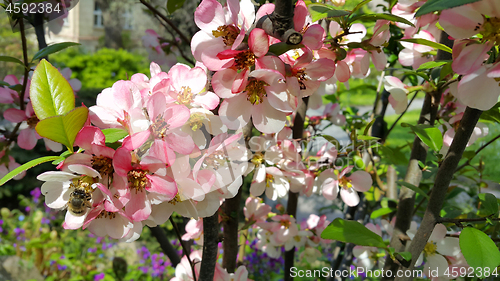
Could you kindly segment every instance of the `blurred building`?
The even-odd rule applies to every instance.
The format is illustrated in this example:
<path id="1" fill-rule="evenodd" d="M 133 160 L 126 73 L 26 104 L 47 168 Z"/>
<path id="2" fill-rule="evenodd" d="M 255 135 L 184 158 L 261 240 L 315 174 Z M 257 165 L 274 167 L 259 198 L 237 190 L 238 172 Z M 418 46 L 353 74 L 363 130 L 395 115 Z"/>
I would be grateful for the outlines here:
<path id="1" fill-rule="evenodd" d="M 72 5 L 66 18 L 52 21 L 47 25 L 46 38 L 48 44 L 63 42 L 76 42 L 81 44 L 87 51 L 94 52 L 102 43 L 105 33 L 104 29 L 105 23 L 103 19 L 103 13 L 96 1 L 92 0 L 81 0 L 79 1 L 73 1 Z M 140 45 L 140 40 L 145 31 L 149 27 L 158 25 L 151 16 L 144 13 L 142 5 L 138 2 L 127 4 L 127 1 L 123 1 L 124 6 L 120 8 L 124 10 L 116 20 L 121 22 L 122 32 L 128 41 L 135 43 Z"/>

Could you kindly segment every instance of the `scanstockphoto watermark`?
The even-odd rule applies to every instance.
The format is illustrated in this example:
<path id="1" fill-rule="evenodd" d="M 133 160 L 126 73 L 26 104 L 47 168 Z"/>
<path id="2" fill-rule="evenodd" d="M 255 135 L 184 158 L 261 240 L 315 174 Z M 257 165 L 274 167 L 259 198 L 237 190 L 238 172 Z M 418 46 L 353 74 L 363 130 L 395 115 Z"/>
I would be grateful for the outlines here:
<path id="1" fill-rule="evenodd" d="M 380 278 L 381 277 L 410 277 L 414 278 L 419 277 L 424 277 L 424 270 L 398 270 L 394 276 L 392 271 L 385 270 L 383 269 L 373 270 L 363 267 L 351 267 L 350 269 L 342 270 L 335 270 L 328 267 L 324 267 L 320 269 L 312 270 L 309 269 L 305 270 L 298 269 L 297 267 L 292 267 L 290 270 L 290 276 L 294 278 L 297 277 L 312 277 L 316 278 L 323 277 L 328 277 L 349 278 L 361 276 L 370 277 Z"/>

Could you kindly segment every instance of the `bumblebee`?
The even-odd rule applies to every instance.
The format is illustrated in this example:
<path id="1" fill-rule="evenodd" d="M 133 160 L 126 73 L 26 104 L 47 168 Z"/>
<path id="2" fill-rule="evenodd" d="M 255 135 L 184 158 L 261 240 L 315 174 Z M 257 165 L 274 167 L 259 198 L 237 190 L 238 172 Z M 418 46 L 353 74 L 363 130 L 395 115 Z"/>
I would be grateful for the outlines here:
<path id="1" fill-rule="evenodd" d="M 92 206 L 90 202 L 92 198 L 92 194 L 88 192 L 85 188 L 85 187 L 80 186 L 76 186 L 74 191 L 70 194 L 69 200 L 67 204 L 67 208 L 69 212 L 75 216 L 81 216 L 85 214 L 89 208 L 93 207 Z"/>

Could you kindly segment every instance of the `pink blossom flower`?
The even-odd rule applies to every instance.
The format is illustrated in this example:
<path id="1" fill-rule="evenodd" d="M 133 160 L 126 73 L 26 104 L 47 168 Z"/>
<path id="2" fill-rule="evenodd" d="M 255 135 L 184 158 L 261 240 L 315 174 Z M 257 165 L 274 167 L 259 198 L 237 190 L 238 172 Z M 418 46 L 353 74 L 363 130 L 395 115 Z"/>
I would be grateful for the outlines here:
<path id="1" fill-rule="evenodd" d="M 147 118 L 142 109 L 144 106 L 144 102 L 141 96 L 140 89 L 132 81 L 118 81 L 110 88 L 106 88 L 97 96 L 96 105 L 89 108 L 90 112 L 90 119 L 92 123 L 102 129 L 109 128 L 121 128 L 128 131 L 130 135 L 147 130 L 149 126 Z"/>
<path id="2" fill-rule="evenodd" d="M 288 193 L 289 188 L 290 190 L 290 184 L 286 177 L 285 173 L 279 169 L 275 167 L 266 167 L 262 165 L 255 171 L 252 183 L 250 189 L 250 193 L 254 196 L 260 196 L 265 192 L 268 198 L 274 201 L 278 198 L 285 197 Z"/>
<path id="3" fill-rule="evenodd" d="M 160 65 L 169 66 L 174 65 L 177 61 L 175 54 L 171 54 L 167 55 L 162 47 L 167 43 L 160 44 L 159 35 L 153 29 L 148 29 L 144 32 L 146 33 L 142 38 L 143 45 L 146 49 L 148 53 L 149 57 L 148 57 L 150 61 L 154 62 Z"/>
<path id="4" fill-rule="evenodd" d="M 71 79 L 72 72 L 70 68 L 65 68 L 61 70 L 60 71 L 61 75 L 68 81 L 74 92 L 77 92 L 81 90 L 82 84 L 80 80 L 75 78 Z"/>
<path id="5" fill-rule="evenodd" d="M 497 103 L 500 92 L 498 82 L 494 79 L 500 77 L 500 62 L 493 65 L 483 65 L 475 71 L 462 77 L 457 86 L 456 96 L 460 102 L 467 106 L 485 111 L 490 109 Z"/>
<path id="6" fill-rule="evenodd" d="M 235 50 L 242 42 L 245 36 L 246 31 L 250 29 L 255 19 L 255 10 L 253 4 L 249 0 L 237 1 L 227 1 L 227 8 L 223 8 L 221 4 L 214 0 L 203 0 L 197 8 L 195 12 L 195 23 L 201 30 L 194 35 L 191 42 L 191 49 L 196 60 L 204 63 L 210 71 L 218 71 L 229 67 L 234 63 L 229 57 L 223 59 L 217 55 L 225 50 Z"/>
<path id="7" fill-rule="evenodd" d="M 194 220 L 196 219 L 192 219 L 186 224 L 185 229 L 186 233 L 182 236 L 182 240 L 186 241 L 193 240 L 199 245 L 203 245 L 203 221 L 202 219 Z"/>
<path id="8" fill-rule="evenodd" d="M 228 49 L 217 54 L 217 58 L 230 62 L 229 67 L 237 73 L 231 80 L 231 89 L 232 93 L 242 92 L 247 85 L 248 81 L 247 81 L 251 68 L 261 60 L 267 53 L 269 49 L 269 37 L 263 29 L 255 28 L 250 33 L 248 41 L 249 49 L 245 50 L 232 50 Z M 214 76 L 215 80 L 219 79 Z"/>
<path id="9" fill-rule="evenodd" d="M 335 62 L 329 59 L 323 58 L 317 60 L 313 60 L 313 55 L 311 51 L 303 47 L 303 54 L 299 57 L 296 58 L 291 56 L 287 53 L 283 55 L 285 62 L 291 65 L 291 75 L 286 77 L 287 89 L 293 96 L 300 98 L 310 96 L 318 89 L 321 83 L 331 78 L 334 74 L 336 66 Z M 297 56 L 299 52 L 295 51 L 295 56 Z"/>
<path id="10" fill-rule="evenodd" d="M 142 157 L 140 163 L 132 163 L 132 152 L 123 147 L 116 150 L 113 160 L 113 165 L 117 176 L 114 179 L 120 187 L 127 186 L 132 194 L 130 200 L 125 207 L 125 213 L 135 221 L 142 221 L 147 219 L 151 213 L 151 203 L 147 192 L 157 193 L 164 196 L 164 201 L 171 201 L 177 194 L 177 185 L 166 173 L 165 163 L 151 156 Z"/>
<path id="11" fill-rule="evenodd" d="M 353 173 L 348 177 L 344 176 L 352 170 L 353 166 L 348 166 L 341 171 L 337 176 L 338 171 L 331 169 L 325 170 L 319 177 L 324 179 L 322 186 L 323 194 L 324 197 L 330 200 L 336 199 L 340 187 L 340 194 L 343 201 L 349 206 L 356 206 L 359 202 L 359 197 L 357 192 L 364 192 L 369 190 L 373 182 L 370 174 L 364 171 L 357 171 Z"/>
<path id="12" fill-rule="evenodd" d="M 228 128 L 233 129 L 241 128 L 248 123 L 251 116 L 254 125 L 260 131 L 264 133 L 274 133 L 279 131 L 284 127 L 287 115 L 292 111 L 288 101 L 288 95 L 286 91 L 286 84 L 284 83 L 284 77 L 278 71 L 267 69 L 260 69 L 252 71 L 249 75 L 250 79 L 243 90 L 234 94 L 231 91 L 232 79 L 238 75 L 236 71 L 229 68 L 225 74 L 229 74 L 228 79 L 216 76 L 224 71 L 216 73 L 212 81 L 215 93 L 225 99 L 220 106 L 219 113 L 223 122 Z"/>
<path id="13" fill-rule="evenodd" d="M 222 278 L 221 281 L 250 281 L 252 280 L 248 279 L 248 272 L 244 265 L 242 265 L 238 267 L 234 273 L 227 273 L 226 269 L 222 269 L 225 271 L 221 274 L 223 275 L 219 278 Z"/>
<path id="14" fill-rule="evenodd" d="M 205 70 L 199 67 L 190 68 L 189 66 L 178 63 L 171 68 L 168 73 L 171 82 L 168 94 L 173 100 L 188 107 L 202 107 L 208 110 L 213 110 L 219 103 L 219 97 L 212 92 L 206 91 L 207 81 L 207 74 Z"/>
<path id="15" fill-rule="evenodd" d="M 428 46 L 412 43 L 405 42 L 401 42 L 404 48 L 399 54 L 399 62 L 404 66 L 412 66 L 415 70 L 422 64 L 433 60 L 432 55 L 429 53 L 434 50 L 433 48 Z M 436 41 L 433 35 L 429 32 L 423 29 L 411 38 L 418 39 L 425 39 L 433 42 L 437 42 Z"/>
<path id="16" fill-rule="evenodd" d="M 24 149 L 29 150 L 33 149 L 36 145 L 38 140 L 42 138 L 35 130 L 37 123 L 38 125 L 39 120 L 34 111 L 31 102 L 28 102 L 24 111 L 15 108 L 11 108 L 7 109 L 4 113 L 4 118 L 9 121 L 15 123 L 19 123 L 23 122 L 20 128 L 19 134 L 17 139 L 17 143 L 19 147 Z M 62 145 L 48 139 L 44 138 L 47 150 L 58 151 L 62 151 Z"/>
<path id="17" fill-rule="evenodd" d="M 407 96 L 409 92 L 407 88 L 409 87 L 396 77 L 392 76 L 385 76 L 384 79 L 384 89 L 390 93 L 389 101 L 394 110 L 395 110 L 396 114 L 400 114 L 405 111 L 408 104 L 408 100 Z"/>
<path id="18" fill-rule="evenodd" d="M 8 158 L 8 163 L 2 163 L 0 166 L 0 178 L 2 178 L 11 171 L 15 169 L 20 166 L 11 155 L 9 155 Z M 26 175 L 26 171 L 23 171 L 23 172 L 19 174 L 12 179 L 16 180 L 20 180 Z M 5 151 L 0 151 L 0 159 L 5 157 Z"/>
<path id="19" fill-rule="evenodd" d="M 245 203 L 244 212 L 245 217 L 249 221 L 261 222 L 265 221 L 268 215 L 271 211 L 271 206 L 267 205 L 268 204 L 263 203 L 261 198 L 258 198 L 248 197 Z"/>
<path id="20" fill-rule="evenodd" d="M 19 99 L 19 96 L 17 92 L 5 86 L 1 86 L 3 87 L 0 87 L 0 103 L 5 104 L 10 104 L 14 102 L 15 100 Z M 11 86 L 12 86 L 20 84 L 19 81 L 15 75 L 8 75 L 2 80 Z"/>
<path id="21" fill-rule="evenodd" d="M 175 277 L 169 281 L 194 281 L 193 272 L 190 262 L 187 257 L 188 256 L 183 256 L 180 263 L 176 266 L 175 271 Z M 195 270 L 196 280 L 199 280 L 198 276 L 200 271 L 201 261 L 202 256 L 201 251 L 193 251 L 189 256 L 192 263 L 193 263 Z"/>
<path id="22" fill-rule="evenodd" d="M 74 165 L 69 165 L 68 168 L 71 172 L 55 171 L 51 171 L 40 174 L 37 179 L 45 182 L 41 187 L 41 191 L 45 198 L 45 202 L 48 207 L 54 209 L 62 209 L 66 208 L 72 192 L 77 188 L 84 188 L 86 192 L 92 194 L 92 199 L 90 203 L 94 206 L 95 204 L 99 204 L 104 198 L 98 187 L 103 184 L 97 183 L 100 178 L 100 174 L 90 167 L 83 165 L 76 164 Z M 68 211 L 65 218 L 65 228 L 73 229 L 80 228 L 83 224 L 85 219 L 88 214 L 90 209 L 86 209 L 84 215 L 77 215 L 72 212 Z"/>

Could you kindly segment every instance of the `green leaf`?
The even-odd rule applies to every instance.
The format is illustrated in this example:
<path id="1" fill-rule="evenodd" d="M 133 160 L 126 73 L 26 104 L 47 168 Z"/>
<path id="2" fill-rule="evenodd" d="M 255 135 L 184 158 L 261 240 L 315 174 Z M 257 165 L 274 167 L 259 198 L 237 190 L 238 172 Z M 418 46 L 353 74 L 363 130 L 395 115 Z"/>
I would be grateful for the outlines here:
<path id="1" fill-rule="evenodd" d="M 60 156 L 45 156 L 47 157 L 43 157 L 32 160 L 22 165 L 11 171 L 1 179 L 0 180 L 0 186 L 4 184 L 19 174 L 37 165 L 47 162 L 56 160 Z"/>
<path id="2" fill-rule="evenodd" d="M 440 73 L 440 80 L 443 80 L 445 77 L 453 72 L 451 65 L 453 63 L 449 62 L 443 66 Z"/>
<path id="3" fill-rule="evenodd" d="M 373 0 L 367 0 L 363 1 L 356 5 L 352 11 L 352 13 L 354 13 L 360 9 L 365 5 L 372 1 Z"/>
<path id="4" fill-rule="evenodd" d="M 73 91 L 69 83 L 61 74 L 58 70 L 45 60 L 42 60 L 35 69 L 31 82 L 30 91 L 30 98 L 32 102 L 33 108 L 37 116 L 41 120 L 50 117 L 64 114 L 75 108 L 75 100 Z"/>
<path id="5" fill-rule="evenodd" d="M 488 216 L 494 214 L 498 212 L 498 203 L 497 199 L 493 194 L 489 193 L 480 193 L 479 195 L 478 193 L 479 200 L 480 198 L 481 205 L 478 211 L 479 215 L 486 216 Z"/>
<path id="6" fill-rule="evenodd" d="M 485 111 L 481 114 L 480 119 L 485 120 L 492 121 L 498 123 L 500 123 L 500 112 L 499 107 L 500 109 L 500 103 L 497 103 L 497 104 L 487 111 Z"/>
<path id="7" fill-rule="evenodd" d="M 402 41 L 412 43 L 429 46 L 430 47 L 444 51 L 450 53 L 452 53 L 452 49 L 449 47 L 445 45 L 439 43 L 424 39 L 401 39 L 398 41 Z"/>
<path id="8" fill-rule="evenodd" d="M 371 213 L 370 217 L 371 219 L 375 219 L 382 216 L 389 214 L 395 211 L 397 209 L 386 207 L 388 208 L 381 208 L 376 210 Z"/>
<path id="9" fill-rule="evenodd" d="M 372 136 L 363 135 L 359 135 L 357 136 L 358 140 L 379 140 L 380 138 Z"/>
<path id="10" fill-rule="evenodd" d="M 378 14 L 364 14 L 353 17 L 349 19 L 349 23 L 351 23 L 355 21 L 374 21 L 382 19 L 383 20 L 387 20 L 395 22 L 400 22 L 414 27 L 414 24 L 404 18 L 395 15 L 389 14 L 384 14 L 380 13 Z"/>
<path id="11" fill-rule="evenodd" d="M 429 195 L 418 187 L 412 184 L 402 181 L 397 181 L 398 184 L 406 187 L 423 196 L 428 200 L 429 200 Z"/>
<path id="12" fill-rule="evenodd" d="M 466 227 L 461 232 L 459 238 L 459 243 L 462 253 L 470 267 L 475 268 L 479 267 L 483 269 L 490 268 L 491 273 L 496 267 L 500 265 L 500 251 L 490 237 L 481 231 L 471 227 Z"/>
<path id="13" fill-rule="evenodd" d="M 58 159 L 57 159 L 52 162 L 53 165 L 57 165 L 62 162 L 71 155 L 74 154 L 70 151 L 66 151 L 64 152 L 60 155 Z"/>
<path id="14" fill-rule="evenodd" d="M 19 64 L 23 66 L 24 67 L 25 67 L 24 63 L 20 60 L 16 58 L 8 56 L 0 56 L 0 61 L 9 62 L 11 62 Z"/>
<path id="15" fill-rule="evenodd" d="M 369 130 L 377 119 L 375 117 L 373 120 L 368 123 L 364 130 L 363 135 L 366 135 L 367 137 Z"/>
<path id="16" fill-rule="evenodd" d="M 320 135 L 324 138 L 329 142 L 332 143 L 338 150 L 340 147 L 340 142 L 335 138 L 331 136 L 327 135 Z"/>
<path id="17" fill-rule="evenodd" d="M 414 79 L 414 81 L 411 81 L 413 85 L 415 85 L 420 84 L 414 75 L 420 76 L 421 77 L 426 81 L 430 81 L 430 79 L 428 75 L 423 72 L 419 71 L 415 71 L 414 70 L 410 71 L 406 71 L 402 73 L 407 76 L 410 80 Z"/>
<path id="18" fill-rule="evenodd" d="M 321 234 L 321 238 L 325 239 L 329 239 L 336 240 L 347 243 L 352 243 L 357 245 L 366 246 L 370 246 L 382 248 L 386 248 L 385 244 L 380 236 L 370 230 L 360 223 L 356 221 L 346 220 L 340 218 L 336 218 Z"/>
<path id="19" fill-rule="evenodd" d="M 167 6 L 167 11 L 171 14 L 175 12 L 176 10 L 181 9 L 185 2 L 185 0 L 168 0 L 167 3 L 166 8 Z"/>
<path id="20" fill-rule="evenodd" d="M 110 128 L 108 129 L 103 129 L 102 131 L 105 136 L 105 143 L 113 143 L 122 139 L 128 136 L 128 132 L 126 130 L 115 128 Z"/>
<path id="21" fill-rule="evenodd" d="M 448 61 L 430 61 L 420 65 L 420 67 L 416 70 L 423 70 L 428 69 L 435 68 L 448 63 Z"/>
<path id="22" fill-rule="evenodd" d="M 303 44 L 291 45 L 284 42 L 280 42 L 275 44 L 274 44 L 269 47 L 269 51 L 268 52 L 278 56 L 285 53 L 290 50 L 302 48 L 305 46 Z"/>
<path id="23" fill-rule="evenodd" d="M 410 252 L 398 252 L 400 253 L 396 253 L 398 254 L 404 259 L 407 261 L 410 261 L 412 256 Z"/>
<path id="24" fill-rule="evenodd" d="M 387 163 L 389 163 L 399 165 L 406 165 L 408 164 L 408 160 L 404 152 L 401 151 L 401 148 L 392 147 L 386 146 L 379 146 L 379 150 L 381 151 L 383 155 L 383 159 L 387 161 Z"/>
<path id="25" fill-rule="evenodd" d="M 403 127 L 410 127 L 415 134 L 419 137 L 421 141 L 427 145 L 430 148 L 437 152 L 439 152 L 443 144 L 443 137 L 441 132 L 438 128 L 432 127 L 427 126 L 429 125 L 416 125 L 416 126 L 405 123 L 402 124 Z"/>
<path id="26" fill-rule="evenodd" d="M 423 15 L 437 11 L 439 11 L 456 7 L 471 3 L 477 2 L 481 0 L 429 0 L 423 5 L 418 10 L 415 15 L 415 17 L 419 17 Z"/>
<path id="27" fill-rule="evenodd" d="M 71 42 L 64 42 L 62 43 L 58 43 L 50 45 L 38 51 L 34 56 L 32 60 L 33 61 L 39 59 L 40 59 L 49 55 L 57 52 L 72 46 L 80 45 L 79 43 Z"/>
<path id="28" fill-rule="evenodd" d="M 315 3 L 308 6 L 308 9 L 311 15 L 312 21 L 313 22 L 320 20 L 320 19 L 338 17 L 347 15 L 351 14 L 347 11 L 334 9 L 332 6 L 324 4 L 316 3 Z"/>
<path id="29" fill-rule="evenodd" d="M 84 125 L 87 119 L 88 115 L 88 108 L 84 107 L 79 107 L 63 115 L 55 116 L 42 120 L 36 125 L 36 130 L 40 136 L 45 137 L 56 142 L 63 144 L 67 147 L 69 151 L 73 152 L 73 144 L 75 140 L 77 134 Z"/>

